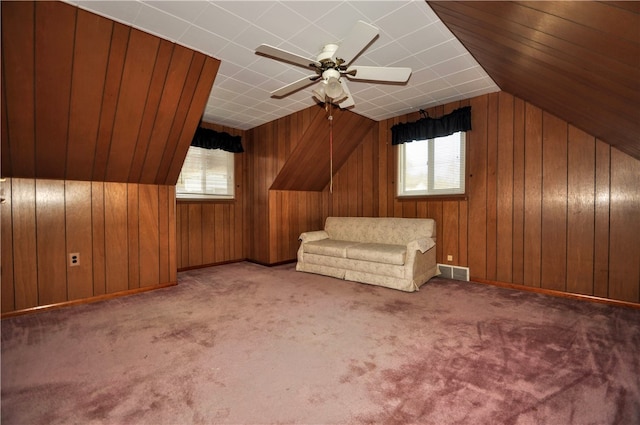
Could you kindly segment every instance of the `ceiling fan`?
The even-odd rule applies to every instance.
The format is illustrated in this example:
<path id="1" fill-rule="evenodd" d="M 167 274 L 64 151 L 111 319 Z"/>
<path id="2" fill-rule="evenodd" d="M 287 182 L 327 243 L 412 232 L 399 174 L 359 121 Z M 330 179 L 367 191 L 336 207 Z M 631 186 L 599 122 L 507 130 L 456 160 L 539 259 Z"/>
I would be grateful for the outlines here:
<path id="1" fill-rule="evenodd" d="M 309 59 L 273 46 L 262 44 L 256 49 L 256 53 L 299 66 L 313 70 L 315 74 L 303 78 L 272 92 L 272 97 L 281 98 L 310 85 L 317 82 L 321 82 L 321 86 L 313 90 L 313 96 L 322 103 L 329 102 L 337 105 L 341 108 L 348 108 L 355 105 L 354 101 L 343 76 L 353 80 L 380 82 L 403 83 L 408 80 L 412 72 L 411 68 L 399 67 L 350 66 L 354 60 L 378 35 L 378 28 L 363 21 L 358 21 L 351 31 L 341 44 L 326 44 L 315 60 Z"/>

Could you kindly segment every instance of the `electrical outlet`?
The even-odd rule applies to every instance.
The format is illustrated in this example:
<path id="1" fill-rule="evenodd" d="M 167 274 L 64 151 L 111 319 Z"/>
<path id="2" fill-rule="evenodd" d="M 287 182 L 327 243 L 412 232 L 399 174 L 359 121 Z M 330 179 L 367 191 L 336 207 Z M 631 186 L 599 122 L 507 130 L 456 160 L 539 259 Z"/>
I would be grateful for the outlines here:
<path id="1" fill-rule="evenodd" d="M 69 256 L 69 266 L 73 267 L 74 266 L 79 266 L 80 264 L 80 254 L 78 253 L 70 253 Z"/>
<path id="2" fill-rule="evenodd" d="M 447 255 L 447 261 L 453 261 L 453 255 Z"/>

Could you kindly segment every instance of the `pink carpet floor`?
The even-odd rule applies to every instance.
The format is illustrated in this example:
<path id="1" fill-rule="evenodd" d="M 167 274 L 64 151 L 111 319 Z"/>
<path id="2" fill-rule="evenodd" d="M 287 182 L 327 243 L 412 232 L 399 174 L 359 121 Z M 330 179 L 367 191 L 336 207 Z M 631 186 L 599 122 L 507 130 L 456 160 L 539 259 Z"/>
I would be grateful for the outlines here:
<path id="1" fill-rule="evenodd" d="M 640 424 L 640 311 L 499 288 L 485 285 L 434 278 L 415 294 L 296 272 L 293 264 L 269 268 L 246 262 L 180 273 L 178 286 L 108 301 L 15 317 L 2 320 L 1 424 L 576 424 Z"/>

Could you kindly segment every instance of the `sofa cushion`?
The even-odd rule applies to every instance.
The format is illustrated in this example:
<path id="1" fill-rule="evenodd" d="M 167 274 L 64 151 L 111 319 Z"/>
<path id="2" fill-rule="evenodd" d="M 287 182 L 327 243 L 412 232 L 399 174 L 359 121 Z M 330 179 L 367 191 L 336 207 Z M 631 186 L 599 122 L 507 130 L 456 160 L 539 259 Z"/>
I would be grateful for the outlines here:
<path id="1" fill-rule="evenodd" d="M 361 260 L 380 263 L 399 265 L 404 265 L 406 252 L 406 246 L 402 245 L 383 244 L 375 243 L 360 243 L 346 248 L 346 258 L 357 260 Z"/>
<path id="2" fill-rule="evenodd" d="M 334 257 L 347 258 L 346 252 L 348 247 L 358 244 L 358 242 L 338 240 L 328 239 L 321 240 L 304 243 L 304 252 L 313 254 L 317 254 Z"/>
<path id="3" fill-rule="evenodd" d="M 411 241 L 420 238 L 434 238 L 436 231 L 435 221 L 431 219 L 380 217 L 327 217 L 324 229 L 330 239 L 355 241 L 365 243 L 375 243 L 405 245 Z"/>

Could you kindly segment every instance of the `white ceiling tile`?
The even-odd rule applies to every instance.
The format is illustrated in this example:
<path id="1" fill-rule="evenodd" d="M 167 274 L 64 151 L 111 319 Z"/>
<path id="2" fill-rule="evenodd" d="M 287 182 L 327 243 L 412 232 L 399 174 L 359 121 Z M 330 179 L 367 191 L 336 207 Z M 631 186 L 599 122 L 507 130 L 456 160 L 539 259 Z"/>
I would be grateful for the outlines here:
<path id="1" fill-rule="evenodd" d="M 316 59 L 317 55 L 322 51 L 322 49 L 326 44 L 335 43 L 336 41 L 333 36 L 316 25 L 311 24 L 302 31 L 289 38 L 288 43 L 298 47 L 305 51 L 311 53 L 308 57 L 311 59 Z"/>
<path id="2" fill-rule="evenodd" d="M 443 43 L 449 40 L 438 29 L 431 25 L 420 28 L 414 32 L 398 39 L 397 42 L 409 51 L 414 53 L 418 53 Z"/>
<path id="3" fill-rule="evenodd" d="M 162 37 L 219 59 L 221 63 L 203 117 L 209 122 L 246 130 L 316 104 L 311 95 L 312 85 L 280 99 L 270 97 L 272 91 L 305 77 L 315 75 L 314 71 L 255 54 L 255 48 L 261 44 L 269 44 L 313 60 L 325 44 L 342 42 L 359 19 L 379 27 L 379 35 L 354 61 L 355 65 L 380 66 L 409 66 L 413 71 L 407 84 L 376 83 L 348 80 L 349 88 L 356 104 L 352 111 L 375 120 L 385 119 L 418 109 L 499 90 L 496 85 L 440 20 L 426 2 L 415 0 L 302 1 L 238 0 L 182 1 L 168 0 L 122 1 L 99 1 L 65 0 L 82 8 Z"/>
<path id="4" fill-rule="evenodd" d="M 264 44 L 275 46 L 282 42 L 282 39 L 263 29 L 252 24 L 232 40 L 243 47 L 256 51 L 255 50 L 259 45 Z"/>
<path id="5" fill-rule="evenodd" d="M 92 11 L 99 15 L 108 17 L 116 21 L 129 25 L 133 23 L 141 6 L 141 3 L 134 1 L 85 1 L 83 0 L 78 2 L 78 6 L 86 10 Z"/>
<path id="6" fill-rule="evenodd" d="M 333 42 L 339 43 L 344 40 L 356 24 L 358 20 L 366 20 L 366 17 L 362 15 L 347 2 L 343 2 L 331 11 L 331 13 L 314 20 L 315 24 L 324 29 L 328 33 L 333 35 Z"/>
<path id="7" fill-rule="evenodd" d="M 376 24 L 383 28 L 385 32 L 389 34 L 392 38 L 397 39 L 404 36 L 408 33 L 407 28 L 419 28 L 428 24 L 425 14 L 420 10 L 418 5 L 424 8 L 427 4 L 424 2 L 409 2 L 394 11 L 394 13 L 386 16 L 376 21 Z"/>
<path id="8" fill-rule="evenodd" d="M 181 0 L 177 1 L 173 0 L 146 0 L 143 2 L 155 8 L 189 22 L 194 21 L 202 12 L 207 6 L 207 2 L 201 1 L 197 1 Z"/>
<path id="9" fill-rule="evenodd" d="M 209 55 L 216 58 L 220 58 L 219 53 L 229 42 L 225 39 L 194 26 L 190 26 L 179 39 L 178 43 Z"/>
<path id="10" fill-rule="evenodd" d="M 355 8 L 366 17 L 368 22 L 377 25 L 377 21 L 403 6 L 407 1 L 392 0 L 394 1 L 360 1 L 352 2 L 351 6 Z"/>
<path id="11" fill-rule="evenodd" d="M 232 77 L 236 74 L 241 71 L 245 68 L 232 63 L 228 61 L 222 61 L 217 74 L 217 77 Z"/>
<path id="12" fill-rule="evenodd" d="M 209 4 L 207 7 L 194 22 L 194 24 L 210 32 L 217 34 L 222 37 L 232 41 L 235 38 L 249 27 L 251 26 L 251 23 L 213 4 Z"/>
<path id="13" fill-rule="evenodd" d="M 164 12 L 146 4 L 142 4 L 138 14 L 134 22 L 134 26 L 142 29 L 171 41 L 176 42 L 185 31 L 189 28 L 190 24 L 186 21 Z"/>
<path id="14" fill-rule="evenodd" d="M 330 15 L 332 16 L 339 12 L 333 9 L 335 9 L 343 3 L 340 1 L 326 1 L 322 0 L 318 1 L 310 0 L 305 1 L 284 1 L 283 5 L 288 8 L 301 15 L 306 17 L 311 21 L 317 20 L 326 15 Z"/>
<path id="15" fill-rule="evenodd" d="M 261 0 L 255 1 L 237 1 L 224 0 L 220 1 L 208 1 L 214 4 L 220 8 L 224 9 L 233 14 L 250 22 L 254 22 L 269 9 L 271 8 L 274 2 Z"/>
<path id="16" fill-rule="evenodd" d="M 223 58 L 239 66 L 244 67 L 250 66 L 252 63 L 256 62 L 259 58 L 255 53 L 255 51 L 248 49 L 237 44 L 232 42 L 230 42 L 217 53 Z"/>
<path id="17" fill-rule="evenodd" d="M 376 63 L 382 66 L 386 66 L 393 63 L 397 63 L 401 60 L 411 55 L 411 52 L 410 52 L 402 46 L 396 43 L 391 43 L 393 44 L 385 47 L 371 52 L 367 52 L 367 58 L 371 59 Z M 357 65 L 357 60 L 355 62 Z"/>
<path id="18" fill-rule="evenodd" d="M 274 4 L 253 23 L 272 33 L 277 35 L 282 39 L 286 40 L 300 31 L 309 24 L 309 21 L 302 16 L 278 2 L 270 2 Z"/>
<path id="19" fill-rule="evenodd" d="M 455 48 L 455 43 L 452 41 L 448 41 L 421 52 L 420 56 L 428 65 L 433 66 L 437 64 L 448 60 L 452 58 L 460 55 Z"/>
<path id="20" fill-rule="evenodd" d="M 475 64 L 472 59 L 470 55 L 462 55 L 437 64 L 431 67 L 431 69 L 443 77 L 469 68 L 475 66 Z"/>
<path id="21" fill-rule="evenodd" d="M 483 78 L 483 73 L 481 67 L 473 67 L 462 71 L 453 73 L 446 76 L 444 78 L 447 82 L 453 86 L 457 86 L 466 82 L 472 82 Z"/>
<path id="22" fill-rule="evenodd" d="M 240 94 L 250 90 L 252 86 L 244 82 L 231 78 L 227 78 L 219 84 L 219 88 L 220 87 L 235 93 Z"/>

